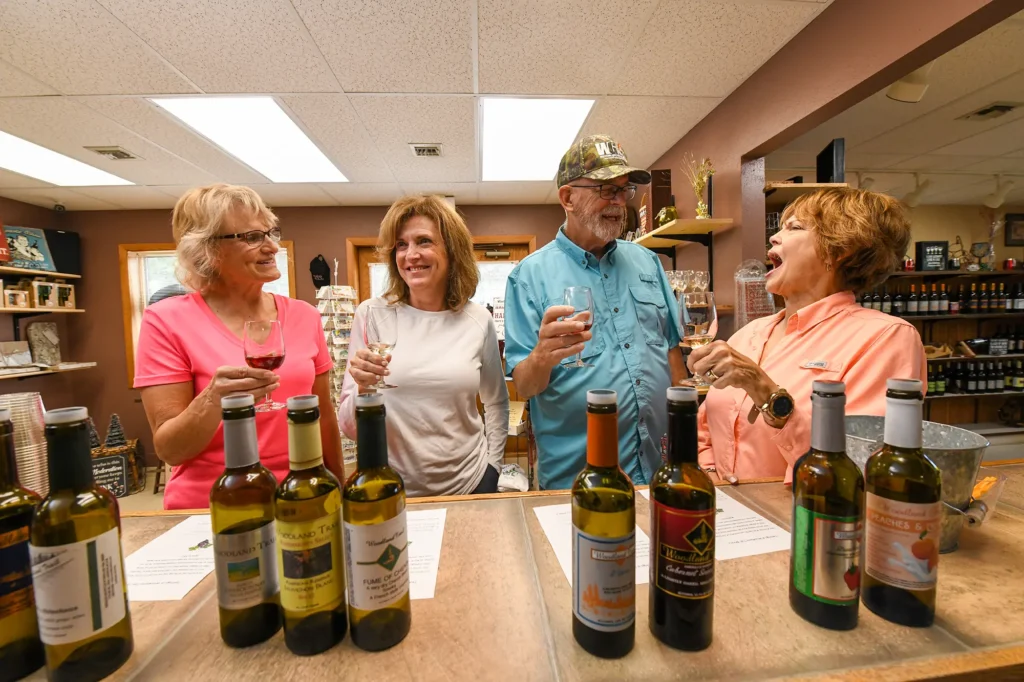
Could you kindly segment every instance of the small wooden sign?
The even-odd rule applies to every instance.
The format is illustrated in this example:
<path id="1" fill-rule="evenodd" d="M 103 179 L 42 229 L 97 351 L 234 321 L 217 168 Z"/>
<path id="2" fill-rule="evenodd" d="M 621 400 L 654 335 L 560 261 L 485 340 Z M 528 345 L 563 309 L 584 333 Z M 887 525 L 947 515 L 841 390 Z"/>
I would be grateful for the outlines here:
<path id="1" fill-rule="evenodd" d="M 96 484 L 105 488 L 117 497 L 125 497 L 128 493 L 128 487 L 127 483 L 128 469 L 127 457 L 123 455 L 109 455 L 111 456 L 96 457 L 92 459 L 92 468 Z"/>

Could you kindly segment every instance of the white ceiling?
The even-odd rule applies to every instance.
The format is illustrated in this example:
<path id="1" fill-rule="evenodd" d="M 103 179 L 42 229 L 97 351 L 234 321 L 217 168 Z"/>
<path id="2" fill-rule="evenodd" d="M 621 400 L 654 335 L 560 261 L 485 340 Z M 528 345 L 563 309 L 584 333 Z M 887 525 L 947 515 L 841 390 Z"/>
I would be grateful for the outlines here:
<path id="1" fill-rule="evenodd" d="M 59 202 L 71 210 L 170 207 L 185 188 L 215 181 L 250 184 L 273 205 L 380 205 L 411 191 L 453 194 L 458 204 L 555 203 L 553 182 L 480 182 L 479 94 L 590 96 L 598 100 L 581 133 L 610 133 L 623 145 L 633 164 L 647 167 L 829 4 L 830 0 L 465 0 L 0 0 L 0 129 L 136 182 L 138 186 L 64 189 L 0 169 L 0 196 L 49 207 Z M 273 94 L 351 182 L 336 184 L 274 184 L 151 105 L 146 96 L 206 93 Z M 83 148 L 118 144 L 141 159 L 111 162 Z M 414 158 L 407 144 L 411 143 L 442 143 L 441 159 Z M 522 142 L 509 140 L 509 154 L 516 153 Z"/>
<path id="2" fill-rule="evenodd" d="M 766 157 L 768 179 L 780 180 L 802 172 L 813 180 L 815 157 L 832 138 L 845 137 L 847 181 L 854 185 L 858 182 L 852 171 L 867 171 L 861 175 L 876 178 L 871 189 L 902 196 L 914 188 L 913 174 L 896 174 L 891 171 L 919 171 L 922 179 L 932 179 L 932 187 L 923 195 L 922 204 L 977 204 L 995 189 L 994 173 L 1018 174 L 1022 177 L 1007 177 L 1015 183 L 1006 203 L 1024 204 L 1024 21 L 1024 11 L 981 34 L 937 59 L 929 75 L 929 87 L 921 102 L 912 105 L 887 99 L 884 89 Z M 990 121 L 960 121 L 956 118 L 997 101 L 1017 102 L 1021 107 L 1010 113 Z"/>

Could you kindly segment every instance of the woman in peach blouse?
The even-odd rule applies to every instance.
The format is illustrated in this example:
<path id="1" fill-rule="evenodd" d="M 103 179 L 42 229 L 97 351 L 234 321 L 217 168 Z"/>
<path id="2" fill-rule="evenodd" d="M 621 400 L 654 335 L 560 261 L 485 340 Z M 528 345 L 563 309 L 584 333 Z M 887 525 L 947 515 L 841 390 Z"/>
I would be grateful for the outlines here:
<path id="1" fill-rule="evenodd" d="M 925 379 L 927 372 L 923 346 L 917 330 L 907 321 L 857 305 L 854 292 L 878 287 L 901 263 L 910 238 L 909 220 L 902 206 L 888 195 L 837 187 L 802 196 L 784 210 L 781 229 L 772 239 L 768 256 L 774 265 L 766 280 L 767 291 L 785 298 L 785 309 L 776 315 L 755 320 L 735 333 L 728 342 L 718 341 L 692 352 L 687 362 L 691 371 L 704 374 L 713 386 L 699 412 L 699 462 L 728 482 L 763 477 L 784 477 L 789 484 L 794 463 L 810 446 L 812 381 L 833 380 L 846 382 L 847 414 L 884 415 L 886 379 L 893 377 Z"/>

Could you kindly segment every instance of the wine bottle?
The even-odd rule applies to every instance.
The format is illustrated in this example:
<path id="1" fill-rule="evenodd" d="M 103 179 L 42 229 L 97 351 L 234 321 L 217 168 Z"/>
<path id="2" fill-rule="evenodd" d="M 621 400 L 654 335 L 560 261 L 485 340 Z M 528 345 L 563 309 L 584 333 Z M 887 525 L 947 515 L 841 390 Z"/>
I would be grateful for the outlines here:
<path id="1" fill-rule="evenodd" d="M 974 363 L 969 363 L 967 378 L 967 384 L 966 393 L 971 394 L 978 392 L 978 375 L 976 371 Z"/>
<path id="2" fill-rule="evenodd" d="M 598 657 L 617 658 L 626 655 L 633 647 L 635 639 L 635 496 L 632 482 L 619 466 L 617 407 L 617 393 L 611 390 L 600 389 L 587 392 L 587 464 L 577 476 L 572 487 L 573 627 L 574 638 L 584 650 Z"/>
<path id="3" fill-rule="evenodd" d="M 888 314 L 892 314 L 892 299 L 888 291 L 887 286 L 883 287 L 882 305 L 881 309 L 883 313 Z"/>
<path id="4" fill-rule="evenodd" d="M 927 388 L 927 395 L 934 395 L 936 390 L 935 373 L 935 369 L 932 364 L 928 363 L 927 366 L 926 384 Z"/>
<path id="5" fill-rule="evenodd" d="M 1017 291 L 1016 295 L 1014 299 L 1014 310 L 1020 311 L 1024 311 L 1024 285 L 1018 283 L 1017 287 Z"/>
<path id="6" fill-rule="evenodd" d="M 50 491 L 36 509 L 33 518 L 29 546 L 39 630 L 45 651 L 48 681 L 53 682 L 81 682 L 99 680 L 113 673 L 127 661 L 133 650 L 133 635 L 125 583 L 117 500 L 111 493 L 94 482 L 86 407 L 72 407 L 47 411 L 44 416 Z"/>
<path id="7" fill-rule="evenodd" d="M 977 290 L 977 283 L 972 281 L 970 295 L 968 299 L 968 308 L 965 312 L 973 314 L 976 314 L 980 312 L 980 301 Z"/>
<path id="8" fill-rule="evenodd" d="M 949 308 L 949 313 L 952 315 L 958 315 L 961 311 L 961 300 L 963 296 L 963 289 L 961 284 L 957 290 L 953 290 L 950 297 Z"/>
<path id="9" fill-rule="evenodd" d="M 697 420 L 698 394 L 695 388 L 669 387 L 667 391 L 668 416 L 667 461 L 654 475 L 650 483 L 651 517 L 651 585 L 649 591 L 649 628 L 657 639 L 673 648 L 691 651 L 703 650 L 711 645 L 713 625 L 715 504 L 716 496 L 714 484 L 697 463 Z"/>
<path id="10" fill-rule="evenodd" d="M 791 606 L 798 615 L 819 626 L 836 630 L 854 629 L 858 621 L 861 540 L 863 527 L 865 485 L 863 476 L 857 465 L 847 456 L 844 424 L 846 397 L 843 382 L 814 381 L 812 385 L 812 414 L 811 449 L 797 462 L 793 472 L 793 507 L 791 564 L 789 593 Z"/>
<path id="11" fill-rule="evenodd" d="M 895 316 L 902 317 L 906 316 L 906 302 L 900 290 L 897 288 L 892 304 L 893 313 Z"/>
<path id="12" fill-rule="evenodd" d="M 945 283 L 940 284 L 939 306 L 938 310 L 939 314 L 950 314 L 950 302 Z"/>
<path id="13" fill-rule="evenodd" d="M 931 284 L 931 293 L 928 300 L 928 315 L 935 315 L 939 314 L 939 296 L 937 292 L 936 284 Z"/>
<path id="14" fill-rule="evenodd" d="M 33 592 L 29 544 L 30 526 L 34 509 L 40 500 L 37 494 L 20 486 L 18 482 L 14 430 L 9 409 L 0 407 L 0 680 L 5 682 L 21 679 L 44 665 L 44 651 L 39 635 Z"/>
<path id="15" fill-rule="evenodd" d="M 1013 390 L 1017 392 L 1024 391 L 1024 366 L 1022 366 L 1022 361 L 1017 360 L 1015 366 L 1015 370 L 1013 382 Z"/>
<path id="16" fill-rule="evenodd" d="M 872 300 L 872 307 L 874 310 L 881 311 L 882 309 L 882 297 L 876 288 L 873 293 Z"/>
<path id="17" fill-rule="evenodd" d="M 1007 392 L 1013 390 L 1013 362 L 1008 361 L 1003 364 L 1003 386 L 1002 391 Z"/>
<path id="18" fill-rule="evenodd" d="M 922 408 L 921 381 L 906 379 L 888 379 L 887 384 L 883 447 L 869 458 L 865 468 L 866 500 L 865 570 L 862 594 L 864 605 L 880 617 L 898 624 L 915 627 L 930 627 L 934 621 L 937 573 L 942 516 L 940 471 L 922 451 Z"/>
<path id="19" fill-rule="evenodd" d="M 341 492 L 339 482 L 323 463 L 319 418 L 319 402 L 316 394 L 288 398 L 287 409 L 290 471 L 276 490 L 275 506 L 281 597 L 284 620 L 285 642 L 289 650 L 298 655 L 313 655 L 329 649 L 344 638 L 347 624 L 341 526 Z"/>
<path id="20" fill-rule="evenodd" d="M 990 298 L 988 293 L 986 283 L 981 283 L 980 292 L 978 302 L 978 312 L 982 314 L 990 313 Z"/>
<path id="21" fill-rule="evenodd" d="M 907 312 L 908 316 L 915 316 L 919 314 L 919 300 L 916 291 L 916 285 L 912 284 L 910 293 L 907 300 Z"/>
<path id="22" fill-rule="evenodd" d="M 257 438 L 254 399 L 251 394 L 229 395 L 221 399 L 225 470 L 215 482 L 210 493 L 210 505 L 221 638 L 231 647 L 247 647 L 267 640 L 280 630 L 282 625 L 274 505 L 277 482 L 273 474 L 260 463 Z"/>
<path id="23" fill-rule="evenodd" d="M 384 398 L 380 393 L 357 395 L 355 406 L 357 429 L 357 468 L 344 485 L 343 499 L 345 556 L 348 578 L 349 616 L 352 641 L 360 648 L 371 651 L 387 649 L 401 642 L 410 631 L 411 617 L 405 487 L 401 476 L 389 466 Z"/>
<path id="24" fill-rule="evenodd" d="M 940 396 L 945 395 L 947 388 L 947 378 L 942 364 L 939 364 L 937 368 L 935 380 L 935 395 Z"/>
<path id="25" fill-rule="evenodd" d="M 996 392 L 1001 390 L 1000 385 L 1002 381 L 1002 376 L 1001 372 L 997 373 L 994 361 L 989 363 L 989 369 L 987 390 L 990 392 Z"/>

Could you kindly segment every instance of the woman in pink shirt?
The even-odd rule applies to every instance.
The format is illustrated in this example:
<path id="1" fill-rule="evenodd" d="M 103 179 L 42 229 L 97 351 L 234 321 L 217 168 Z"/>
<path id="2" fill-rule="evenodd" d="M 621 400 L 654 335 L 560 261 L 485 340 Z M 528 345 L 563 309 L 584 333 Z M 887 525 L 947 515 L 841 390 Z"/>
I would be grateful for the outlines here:
<path id="1" fill-rule="evenodd" d="M 927 371 L 923 346 L 917 330 L 904 320 L 858 306 L 854 293 L 878 286 L 901 264 L 910 238 L 909 220 L 902 206 L 890 196 L 860 190 L 839 188 L 823 190 L 799 197 L 783 213 L 781 231 L 772 237 L 768 256 L 774 265 L 766 280 L 767 291 L 785 298 L 785 310 L 773 316 L 755 320 L 734 334 L 728 342 L 718 341 L 691 352 L 688 362 L 691 371 L 703 374 L 714 384 L 699 412 L 699 458 L 702 466 L 730 482 L 752 478 L 783 477 L 790 483 L 793 463 L 808 450 L 810 443 L 812 381 L 831 380 L 846 382 L 847 414 L 884 415 L 886 379 L 893 377 L 925 379 Z"/>
<path id="2" fill-rule="evenodd" d="M 194 293 L 165 299 L 145 309 L 136 357 L 135 387 L 140 389 L 158 458 L 174 467 L 163 498 L 165 509 L 207 508 L 211 486 L 224 468 L 220 399 L 229 394 L 244 392 L 261 399 L 271 392 L 279 403 L 291 396 L 315 393 L 323 405 L 330 405 L 329 372 L 333 366 L 316 309 L 307 303 L 263 292 L 263 285 L 282 276 L 275 263 L 281 232 L 276 217 L 252 189 L 245 187 L 218 184 L 191 190 L 179 199 L 173 211 L 172 226 L 178 259 L 179 277 Z M 276 372 L 246 367 L 242 338 L 246 320 L 279 320 L 284 334 L 285 360 Z M 261 462 L 280 479 L 288 472 L 287 423 L 285 411 L 257 412 L 257 430 Z M 341 475 L 339 430 L 333 410 L 323 410 L 320 421 L 325 462 L 336 475 Z"/>

